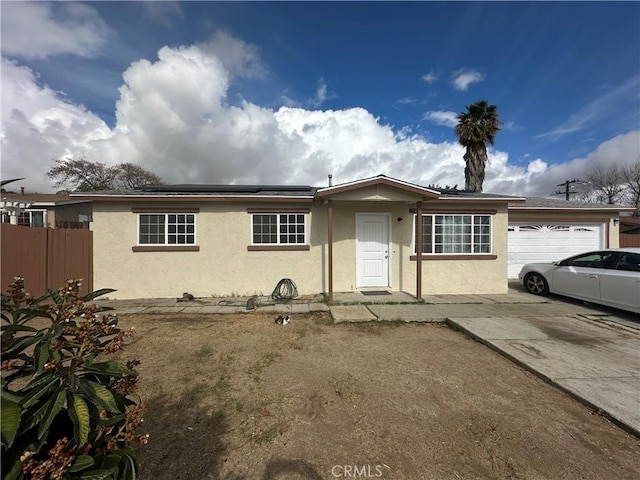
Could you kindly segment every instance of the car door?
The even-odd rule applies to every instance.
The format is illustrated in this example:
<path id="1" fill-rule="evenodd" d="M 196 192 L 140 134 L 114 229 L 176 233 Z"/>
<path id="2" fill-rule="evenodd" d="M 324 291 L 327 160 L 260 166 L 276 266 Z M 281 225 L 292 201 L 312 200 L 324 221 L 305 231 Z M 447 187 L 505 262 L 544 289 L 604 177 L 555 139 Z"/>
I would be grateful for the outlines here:
<path id="1" fill-rule="evenodd" d="M 614 252 L 599 251 L 578 255 L 564 260 L 554 269 L 552 278 L 553 292 L 559 294 L 596 302 L 600 301 L 600 278 L 606 269 L 614 259 Z"/>
<path id="2" fill-rule="evenodd" d="M 600 277 L 601 302 L 615 307 L 640 313 L 640 254 L 625 252 L 621 252 L 618 257 L 613 269 L 607 269 Z"/>

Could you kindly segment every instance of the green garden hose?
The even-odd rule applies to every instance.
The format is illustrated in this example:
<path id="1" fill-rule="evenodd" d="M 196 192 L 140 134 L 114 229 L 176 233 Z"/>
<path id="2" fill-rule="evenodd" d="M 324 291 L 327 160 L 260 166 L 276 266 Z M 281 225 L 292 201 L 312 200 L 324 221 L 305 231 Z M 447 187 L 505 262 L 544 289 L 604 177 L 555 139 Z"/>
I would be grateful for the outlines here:
<path id="1" fill-rule="evenodd" d="M 277 302 L 285 302 L 290 300 L 298 296 L 297 288 L 293 280 L 286 278 L 280 280 L 271 294 L 271 298 Z"/>

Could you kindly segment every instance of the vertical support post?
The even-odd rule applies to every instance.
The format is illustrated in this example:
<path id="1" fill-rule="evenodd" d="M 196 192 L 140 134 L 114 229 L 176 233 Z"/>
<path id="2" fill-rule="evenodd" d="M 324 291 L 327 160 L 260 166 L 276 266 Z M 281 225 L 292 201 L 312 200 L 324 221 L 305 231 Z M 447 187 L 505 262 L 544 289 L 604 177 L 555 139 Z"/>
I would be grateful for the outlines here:
<path id="1" fill-rule="evenodd" d="M 416 244 L 416 299 L 421 301 L 422 297 L 422 238 L 423 234 L 422 221 L 422 201 L 418 201 L 416 205 Z"/>
<path id="2" fill-rule="evenodd" d="M 327 202 L 327 214 L 328 232 L 327 236 L 328 250 L 328 301 L 331 302 L 333 301 L 333 211 L 332 200 L 328 199 Z"/>

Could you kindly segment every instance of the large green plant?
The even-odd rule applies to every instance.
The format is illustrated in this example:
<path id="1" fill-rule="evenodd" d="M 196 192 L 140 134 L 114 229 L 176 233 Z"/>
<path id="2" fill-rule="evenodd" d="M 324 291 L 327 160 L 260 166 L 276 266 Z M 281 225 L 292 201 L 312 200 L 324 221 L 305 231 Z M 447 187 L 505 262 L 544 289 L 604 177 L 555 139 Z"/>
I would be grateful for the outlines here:
<path id="1" fill-rule="evenodd" d="M 135 393 L 138 373 L 135 369 L 138 361 L 121 362 L 109 360 L 109 356 L 120 349 L 123 341 L 132 332 L 119 329 L 116 315 L 97 315 L 111 309 L 84 303 L 115 290 L 105 289 L 79 296 L 80 280 L 70 280 L 58 291 L 49 290 L 42 297 L 34 298 L 25 292 L 23 277 L 16 277 L 6 293 L 2 295 L 1 345 L 2 349 L 1 422 L 2 474 L 3 480 L 24 479 L 134 479 L 139 467 L 132 445 L 146 442 L 146 436 L 135 432 L 141 422 L 143 406 Z"/>

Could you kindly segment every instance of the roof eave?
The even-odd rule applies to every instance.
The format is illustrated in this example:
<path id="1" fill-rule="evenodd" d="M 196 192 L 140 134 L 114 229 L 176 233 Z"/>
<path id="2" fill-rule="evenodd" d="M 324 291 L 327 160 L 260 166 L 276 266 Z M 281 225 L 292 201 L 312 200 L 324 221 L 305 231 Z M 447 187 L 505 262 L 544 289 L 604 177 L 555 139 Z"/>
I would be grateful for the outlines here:
<path id="1" fill-rule="evenodd" d="M 636 209 L 633 207 L 549 207 L 551 206 L 544 207 L 522 206 L 518 205 L 512 206 L 507 207 L 511 210 L 540 211 L 559 210 L 564 211 L 583 212 L 587 211 L 592 212 L 634 212 Z"/>
<path id="2" fill-rule="evenodd" d="M 440 198 L 440 192 L 408 183 L 388 177 L 382 176 L 379 176 L 370 178 L 346 183 L 329 187 L 319 188 L 317 191 L 317 197 L 324 198 L 336 194 L 360 189 L 375 185 L 383 185 L 395 188 L 428 198 Z"/>

